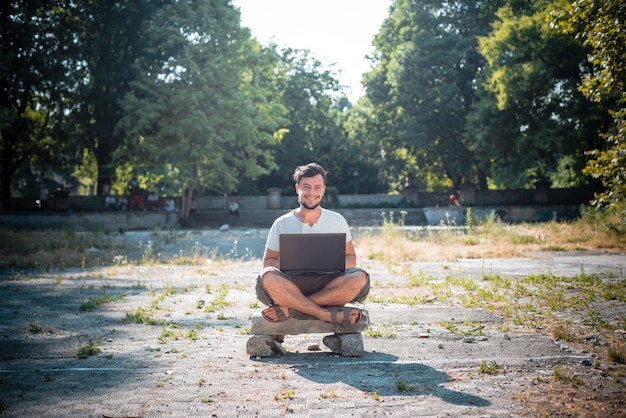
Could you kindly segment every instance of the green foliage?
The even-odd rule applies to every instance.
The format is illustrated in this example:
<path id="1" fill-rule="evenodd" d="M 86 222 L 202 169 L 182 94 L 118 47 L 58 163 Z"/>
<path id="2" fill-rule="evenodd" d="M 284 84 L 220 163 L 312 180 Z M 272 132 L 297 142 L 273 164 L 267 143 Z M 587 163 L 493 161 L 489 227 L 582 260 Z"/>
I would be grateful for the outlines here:
<path id="1" fill-rule="evenodd" d="M 624 230 L 623 221 L 626 217 L 626 94 L 626 69 L 623 64 L 623 58 L 626 54 L 626 31 L 623 30 L 625 13 L 623 0 L 580 0 L 575 2 L 567 3 L 552 13 L 553 25 L 564 33 L 574 37 L 586 48 L 592 69 L 584 74 L 580 88 L 582 94 L 593 102 L 600 103 L 609 109 L 612 119 L 601 136 L 605 143 L 589 152 L 591 158 L 584 172 L 601 181 L 608 191 L 599 196 L 594 203 L 597 208 L 606 208 L 620 217 L 620 229 Z"/>
<path id="2" fill-rule="evenodd" d="M 465 131 L 465 119 L 476 97 L 474 85 L 476 73 L 485 63 L 478 53 L 476 36 L 487 31 L 495 9 L 501 2 L 477 3 L 454 1 L 423 0 L 419 1 L 398 0 L 393 4 L 390 15 L 383 24 L 374 41 L 376 52 L 373 70 L 365 75 L 364 81 L 372 108 L 372 115 L 366 123 L 383 153 L 380 160 L 380 168 L 388 183 L 399 191 L 407 184 L 423 190 L 443 189 L 460 186 L 462 182 L 479 182 L 486 185 L 486 179 L 475 163 Z"/>
<path id="3" fill-rule="evenodd" d="M 96 355 L 100 353 L 101 349 L 97 346 L 98 342 L 98 338 L 97 337 L 95 341 L 90 339 L 87 345 L 80 347 L 77 353 L 77 358 L 82 359 L 88 358 L 88 357 Z"/>
<path id="4" fill-rule="evenodd" d="M 125 115 L 118 126 L 125 136 L 123 146 L 117 149 L 115 155 L 119 161 L 127 161 L 134 167 L 142 171 L 154 171 L 163 175 L 163 185 L 183 197 L 181 210 L 185 218 L 188 214 L 190 199 L 196 187 L 200 186 L 225 193 L 234 191 L 241 178 L 255 178 L 274 167 L 273 157 L 267 147 L 274 142 L 273 132 L 280 128 L 282 108 L 273 102 L 270 88 L 257 87 L 257 72 L 263 72 L 269 64 L 264 62 L 262 53 L 249 38 L 249 33 L 239 26 L 239 13 L 228 4 L 204 1 L 200 2 L 184 1 L 158 11 L 146 33 L 151 51 L 133 65 L 138 77 L 121 102 Z"/>
<path id="5" fill-rule="evenodd" d="M 84 75 L 74 40 L 76 24 L 70 13 L 65 13 L 66 1 L 50 0 L 43 2 L 34 2 L 26 0 L 3 1 L 0 6 L 0 37 L 2 44 L 0 75 L 0 149 L 0 193 L 6 209 L 10 209 L 11 183 L 14 175 L 21 169 L 32 171 L 35 176 L 45 177 L 51 167 L 64 168 L 81 156 L 74 147 L 71 128 L 67 123 L 67 116 L 75 105 L 76 82 Z"/>
<path id="6" fill-rule="evenodd" d="M 341 193 L 402 192 L 407 185 L 425 191 L 456 189 L 463 183 L 477 184 L 479 189 L 533 187 L 536 181 L 551 181 L 556 188 L 582 185 L 596 179 L 608 189 L 593 204 L 619 218 L 613 229 L 622 230 L 626 214 L 626 131 L 624 49 L 626 35 L 623 27 L 623 1 L 595 0 L 527 2 L 493 1 L 396 0 L 373 43 L 372 70 L 363 76 L 367 95 L 353 106 L 342 93 L 334 72 L 306 51 L 259 45 L 241 25 L 238 10 L 229 2 L 174 0 L 100 2 L 47 0 L 42 2 L 10 0 L 0 5 L 0 35 L 3 39 L 0 116 L 0 191 L 6 200 L 18 175 L 32 191 L 37 176 L 74 175 L 81 193 L 89 193 L 106 178 L 115 178 L 114 193 L 125 193 L 127 180 L 137 176 L 142 187 L 181 197 L 181 213 L 186 218 L 194 192 L 231 193 L 238 191 L 262 192 L 272 186 L 292 192 L 291 174 L 295 165 L 317 160 L 331 172 L 329 184 Z"/>
<path id="7" fill-rule="evenodd" d="M 554 31 L 546 18 L 557 2 L 533 2 L 523 7 L 503 6 L 496 14 L 498 18 L 488 36 L 479 36 L 479 50 L 489 64 L 481 75 L 480 91 L 481 99 L 470 116 L 468 128 L 473 139 L 472 149 L 476 152 L 481 165 L 500 187 L 515 188 L 530 188 L 538 181 L 555 180 L 565 186 L 584 184 L 586 180 L 581 171 L 585 163 L 584 151 L 597 142 L 596 132 L 606 121 L 606 112 L 599 106 L 590 104 L 578 90 L 581 68 L 587 68 L 584 48 L 571 37 Z"/>
<path id="8" fill-rule="evenodd" d="M 504 368 L 500 365 L 494 360 L 489 361 L 489 362 L 483 359 L 479 365 L 479 372 L 482 374 L 496 374 L 500 372 Z"/>

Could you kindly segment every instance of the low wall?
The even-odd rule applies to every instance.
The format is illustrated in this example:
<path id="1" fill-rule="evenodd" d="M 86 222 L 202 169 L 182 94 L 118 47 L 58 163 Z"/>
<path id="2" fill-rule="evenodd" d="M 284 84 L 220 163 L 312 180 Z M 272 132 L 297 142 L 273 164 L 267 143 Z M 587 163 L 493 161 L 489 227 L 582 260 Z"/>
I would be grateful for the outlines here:
<path id="1" fill-rule="evenodd" d="M 494 216 L 499 220 L 506 223 L 520 223 L 525 222 L 529 223 L 540 222 L 570 220 L 577 218 L 580 214 L 580 205 L 560 205 L 556 206 L 505 206 L 483 207 L 472 207 L 471 212 L 472 222 L 476 223 Z M 432 226 L 439 225 L 455 225 L 460 226 L 466 224 L 466 216 L 468 212 L 468 208 L 464 207 L 434 207 L 432 208 L 423 208 L 424 214 L 427 224 Z"/>
<path id="2" fill-rule="evenodd" d="M 79 231 L 109 231 L 166 228 L 178 227 L 178 217 L 176 213 L 169 214 L 162 212 L 75 212 L 71 213 L 37 212 L 0 212 L 0 227 L 23 229 L 73 229 Z M 466 224 L 467 207 L 428 207 L 430 208 L 388 209 L 338 209 L 352 226 L 381 226 L 384 220 L 396 223 L 401 221 L 408 226 L 437 226 L 441 225 L 462 226 Z M 558 206 L 519 206 L 471 207 L 472 220 L 474 224 L 493 216 L 506 223 L 541 222 L 556 220 L 571 220 L 579 216 L 579 205 L 562 205 Z M 243 210 L 240 218 L 218 219 L 203 218 L 197 216 L 190 219 L 195 228 L 217 228 L 226 222 L 235 227 L 259 228 L 269 228 L 274 219 L 284 213 L 283 209 L 261 210 Z M 217 211 L 210 211 L 206 215 L 221 213 Z"/>
<path id="3" fill-rule="evenodd" d="M 480 207 L 521 206 L 551 206 L 588 204 L 601 189 L 587 187 L 560 189 L 551 189 L 546 187 L 534 189 L 502 190 L 475 190 L 469 185 L 459 192 L 458 199 L 464 206 Z M 324 206 L 338 208 L 394 207 L 404 200 L 412 202 L 412 206 L 419 208 L 450 206 L 450 193 L 436 192 L 424 192 L 407 189 L 403 195 L 373 194 L 346 194 L 337 196 L 337 202 L 325 201 Z M 200 211 L 225 211 L 230 200 L 236 201 L 242 210 L 288 209 L 299 206 L 295 192 L 281 196 L 280 191 L 274 195 L 242 196 L 198 196 L 196 200 Z M 55 212 L 66 212 L 70 209 L 74 212 L 96 212 L 105 210 L 103 198 L 96 196 L 65 196 L 53 197 L 46 204 L 48 210 Z M 38 211 L 36 198 L 12 198 L 12 211 Z M 180 207 L 180 197 L 174 197 L 177 207 Z M 325 199 L 330 199 L 332 194 L 327 192 Z M 166 199 L 161 195 L 161 203 Z"/>
<path id="4" fill-rule="evenodd" d="M 168 228 L 176 226 L 178 222 L 177 214 L 170 214 L 162 212 L 86 212 L 60 213 L 48 212 L 44 213 L 32 212 L 12 212 L 10 213 L 0 213 L 0 227 L 8 227 L 22 229 L 73 229 L 79 231 L 97 231 L 132 230 L 163 228 Z"/>

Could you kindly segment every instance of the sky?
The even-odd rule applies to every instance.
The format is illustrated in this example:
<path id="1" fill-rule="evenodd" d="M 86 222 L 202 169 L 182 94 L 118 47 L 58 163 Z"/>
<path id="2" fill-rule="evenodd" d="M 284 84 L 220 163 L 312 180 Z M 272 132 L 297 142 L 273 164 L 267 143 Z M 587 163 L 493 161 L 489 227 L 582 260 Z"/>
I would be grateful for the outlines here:
<path id="1" fill-rule="evenodd" d="M 392 0 L 233 0 L 233 5 L 241 10 L 242 26 L 249 27 L 253 35 L 261 44 L 266 45 L 271 41 L 280 47 L 289 47 L 295 49 L 305 49 L 311 51 L 313 57 L 326 65 L 335 64 L 331 68 L 342 85 L 346 85 L 345 93 L 354 104 L 364 94 L 361 84 L 362 74 L 370 70 L 370 62 L 364 57 L 373 51 L 372 40 L 386 17 Z"/>

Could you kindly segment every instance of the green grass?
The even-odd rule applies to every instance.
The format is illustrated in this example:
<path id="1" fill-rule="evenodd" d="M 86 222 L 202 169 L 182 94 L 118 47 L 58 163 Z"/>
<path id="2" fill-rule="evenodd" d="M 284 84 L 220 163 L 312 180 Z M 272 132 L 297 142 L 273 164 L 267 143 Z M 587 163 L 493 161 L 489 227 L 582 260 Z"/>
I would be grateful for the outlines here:
<path id="1" fill-rule="evenodd" d="M 88 357 L 96 355 L 100 353 L 101 353 L 101 349 L 97 346 L 98 341 L 97 337 L 95 341 L 90 339 L 87 345 L 80 347 L 77 353 L 77 358 L 80 359 L 88 358 Z"/>
<path id="2" fill-rule="evenodd" d="M 114 296 L 110 296 L 103 292 L 103 294 L 97 297 L 90 298 L 89 300 L 83 303 L 79 307 L 79 311 L 85 311 L 90 312 L 94 310 L 97 306 L 108 303 L 118 301 L 122 301 L 126 295 L 124 292 Z"/>

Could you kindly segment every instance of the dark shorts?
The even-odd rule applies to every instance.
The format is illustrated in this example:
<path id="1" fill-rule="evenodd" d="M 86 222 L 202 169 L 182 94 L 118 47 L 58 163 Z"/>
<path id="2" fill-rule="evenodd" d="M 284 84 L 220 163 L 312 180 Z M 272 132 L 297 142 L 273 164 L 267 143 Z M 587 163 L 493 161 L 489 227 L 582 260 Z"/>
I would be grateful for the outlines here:
<path id="1" fill-rule="evenodd" d="M 262 277 L 266 272 L 271 271 L 285 278 L 295 284 L 302 292 L 306 296 L 317 292 L 323 288 L 334 279 L 340 276 L 357 271 L 364 271 L 366 275 L 366 283 L 352 302 L 363 302 L 369 293 L 370 287 L 370 279 L 369 274 L 362 269 L 357 267 L 346 269 L 344 272 L 324 275 L 288 275 L 273 267 L 267 267 L 262 270 L 257 278 L 256 289 L 256 293 L 259 300 L 266 305 L 271 305 L 273 301 L 263 284 Z"/>

